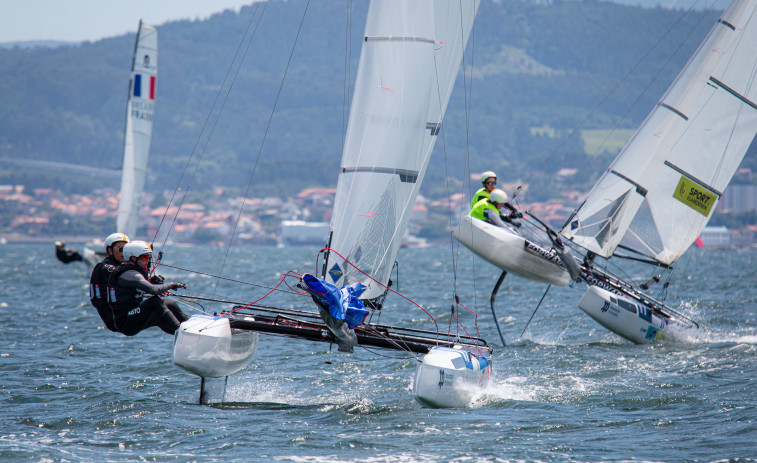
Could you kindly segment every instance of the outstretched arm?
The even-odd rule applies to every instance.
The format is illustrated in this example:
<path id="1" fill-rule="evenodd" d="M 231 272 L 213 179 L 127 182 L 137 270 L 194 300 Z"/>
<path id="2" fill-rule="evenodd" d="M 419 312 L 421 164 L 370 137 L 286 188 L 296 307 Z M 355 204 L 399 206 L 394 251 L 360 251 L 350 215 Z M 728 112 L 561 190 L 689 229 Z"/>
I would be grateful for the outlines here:
<path id="1" fill-rule="evenodd" d="M 159 295 L 171 290 L 182 288 L 186 288 L 186 284 L 180 283 L 153 284 L 146 280 L 138 271 L 125 271 L 119 278 L 119 284 L 125 287 L 135 288 L 148 294 L 155 295 Z"/>

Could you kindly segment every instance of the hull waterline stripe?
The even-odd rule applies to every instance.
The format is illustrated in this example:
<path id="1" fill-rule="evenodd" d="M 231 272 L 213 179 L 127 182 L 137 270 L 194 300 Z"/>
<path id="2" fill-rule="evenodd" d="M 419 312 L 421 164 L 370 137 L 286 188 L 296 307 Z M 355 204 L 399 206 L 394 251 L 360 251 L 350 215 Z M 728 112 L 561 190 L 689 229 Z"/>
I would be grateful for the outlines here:
<path id="1" fill-rule="evenodd" d="M 684 114 L 678 110 L 671 106 L 665 103 L 658 104 L 662 107 L 671 111 L 682 118 L 686 121 L 688 121 L 688 117 Z"/>
<path id="2" fill-rule="evenodd" d="M 643 197 L 646 197 L 648 190 L 629 178 L 622 174 L 614 170 L 609 171 L 615 175 L 619 177 L 633 185 L 635 188 L 637 193 Z"/>
<path id="3" fill-rule="evenodd" d="M 711 76 L 709 80 L 725 90 L 740 100 L 754 109 L 757 110 L 757 104 L 756 104 L 722 82 L 715 78 Z"/>
<path id="4" fill-rule="evenodd" d="M 668 161 L 665 161 L 664 164 L 665 165 L 676 171 L 687 178 L 697 183 L 701 186 L 707 189 L 716 194 L 718 198 L 722 197 L 722 193 L 718 190 L 708 184 L 693 176 L 687 172 L 677 166 L 673 164 Z"/>
<path id="5" fill-rule="evenodd" d="M 405 169 L 374 167 L 343 167 L 341 170 L 342 173 L 356 173 L 360 172 L 381 173 L 396 175 L 400 176 L 400 181 L 404 183 L 416 183 L 418 178 L 419 172 Z"/>

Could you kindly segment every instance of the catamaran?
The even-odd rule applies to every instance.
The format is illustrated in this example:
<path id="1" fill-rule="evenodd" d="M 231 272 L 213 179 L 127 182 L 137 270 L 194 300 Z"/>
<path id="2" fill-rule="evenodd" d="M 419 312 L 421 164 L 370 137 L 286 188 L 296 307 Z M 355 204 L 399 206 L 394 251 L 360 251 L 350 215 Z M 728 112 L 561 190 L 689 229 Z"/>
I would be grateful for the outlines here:
<path id="1" fill-rule="evenodd" d="M 589 285 L 578 306 L 606 328 L 635 343 L 648 343 L 668 337 L 677 337 L 698 326 L 696 322 L 633 286 L 601 269 L 595 258 L 626 258 L 647 263 L 658 268 L 669 269 L 694 242 L 710 219 L 721 196 L 757 133 L 757 3 L 753 0 L 735 0 L 725 10 L 706 38 L 641 126 L 589 193 L 587 198 L 561 230 L 562 236 L 587 252 L 581 266 L 581 278 Z M 660 280 L 660 275 L 653 275 L 641 288 Z"/>
<path id="2" fill-rule="evenodd" d="M 219 332 L 226 340 L 218 343 L 204 330 L 193 327 L 198 317 L 193 317 L 178 330 L 174 350 L 174 364 L 199 376 L 226 376 L 244 366 L 230 351 L 235 332 L 254 331 L 338 344 L 340 351 L 352 351 L 355 346 L 373 346 L 422 354 L 413 383 L 413 395 L 420 403 L 431 406 L 458 407 L 467 405 L 474 394 L 487 384 L 491 371 L 491 348 L 479 337 L 375 324 L 363 321 L 370 313 L 381 309 L 390 290 L 390 276 L 442 122 L 479 4 L 478 0 L 420 0 L 409 2 L 373 0 L 370 4 L 342 156 L 328 245 L 324 248 L 323 263 L 314 275 L 297 275 L 299 288 L 309 293 L 319 309 L 318 313 L 290 310 L 256 304 L 245 304 L 212 318 L 209 322 L 224 326 Z M 222 353 L 206 364 L 203 360 L 220 344 Z"/>

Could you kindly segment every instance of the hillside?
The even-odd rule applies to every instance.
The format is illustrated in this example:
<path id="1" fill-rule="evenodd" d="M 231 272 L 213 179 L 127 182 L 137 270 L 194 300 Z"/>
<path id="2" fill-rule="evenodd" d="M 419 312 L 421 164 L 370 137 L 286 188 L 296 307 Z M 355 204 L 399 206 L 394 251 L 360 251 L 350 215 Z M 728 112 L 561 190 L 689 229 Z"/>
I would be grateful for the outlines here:
<path id="1" fill-rule="evenodd" d="M 574 128 L 602 130 L 635 128 L 661 95 L 717 18 L 717 12 L 644 8 L 597 1 L 536 3 L 516 1 L 482 3 L 465 64 L 473 79 L 459 80 L 445 120 L 445 143 L 439 143 L 422 192 L 431 197 L 445 193 L 445 174 L 463 181 L 466 172 L 493 169 L 506 181 L 531 180 L 533 196 L 554 195 L 554 181 L 538 181 L 562 167 L 577 167 L 580 173 L 566 187 L 586 188 L 594 176 L 608 164 L 618 145 L 590 142 L 592 153 L 585 153 L 584 141 L 592 135 L 566 137 Z M 217 184 L 244 190 L 256 165 L 251 194 L 285 195 L 293 183 L 300 187 L 335 185 L 345 121 L 345 80 L 355 76 L 366 12 L 365 2 L 350 2 L 355 9 L 348 15 L 345 1 L 311 2 L 292 51 L 306 4 L 305 0 L 269 1 L 259 25 L 249 23 L 257 6 L 244 7 L 238 14 L 228 11 L 203 21 L 180 21 L 159 25 L 160 50 L 157 106 L 147 190 L 158 191 L 176 188 L 189 156 L 202 160 L 190 185 L 195 192 Z M 0 184 L 56 185 L 68 192 L 87 192 L 113 183 L 112 177 L 19 167 L 2 159 L 26 159 L 72 163 L 100 169 L 119 169 L 123 139 L 124 109 L 134 35 L 129 35 L 71 46 L 0 49 Z M 210 112 L 215 99 L 228 93 L 222 112 Z M 246 57 L 240 68 L 230 66 L 239 47 Z M 292 58 L 280 97 L 275 101 L 290 54 Z M 242 40 L 249 25 L 255 34 L 249 46 Z M 471 107 L 466 138 L 465 90 Z M 349 53 L 350 73 L 345 77 L 345 50 Z M 234 86 L 222 85 L 229 69 Z M 268 125 L 274 103 L 277 110 Z"/>

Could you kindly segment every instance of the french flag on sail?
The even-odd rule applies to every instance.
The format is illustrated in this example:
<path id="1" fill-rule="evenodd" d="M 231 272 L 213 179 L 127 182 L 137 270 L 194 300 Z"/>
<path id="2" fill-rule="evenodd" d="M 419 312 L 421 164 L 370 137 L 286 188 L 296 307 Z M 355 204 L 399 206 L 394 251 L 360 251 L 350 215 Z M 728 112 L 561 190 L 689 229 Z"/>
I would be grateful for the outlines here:
<path id="1" fill-rule="evenodd" d="M 134 79 L 133 97 L 148 98 L 151 100 L 155 100 L 156 84 L 156 76 L 149 76 L 145 75 L 143 80 L 143 75 L 139 74 L 135 74 Z"/>

